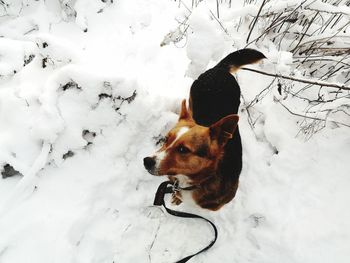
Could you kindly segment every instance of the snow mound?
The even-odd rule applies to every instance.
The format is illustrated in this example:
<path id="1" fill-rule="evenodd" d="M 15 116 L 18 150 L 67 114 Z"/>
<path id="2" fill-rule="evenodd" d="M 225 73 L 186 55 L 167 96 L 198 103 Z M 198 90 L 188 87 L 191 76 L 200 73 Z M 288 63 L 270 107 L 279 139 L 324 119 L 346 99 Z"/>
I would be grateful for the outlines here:
<path id="1" fill-rule="evenodd" d="M 0 128 L 0 228 L 0 262 L 8 263 L 27 262 L 107 263 L 116 262 L 173 262 L 200 249 L 212 239 L 212 233 L 205 223 L 190 219 L 173 218 L 157 207 L 152 207 L 153 197 L 159 183 L 165 179 L 149 175 L 143 167 L 142 159 L 155 151 L 169 128 L 176 123 L 181 99 L 188 97 L 189 88 L 194 78 L 230 52 L 243 47 L 246 39 L 226 23 L 243 19 L 259 11 L 257 5 L 237 6 L 233 9 L 221 10 L 223 26 L 214 18 L 216 1 L 207 1 L 191 8 L 191 1 L 87 1 L 38 1 L 0 1 Z M 236 198 L 218 212 L 208 212 L 186 204 L 176 208 L 200 214 L 210 219 L 218 226 L 219 238 L 214 247 L 207 252 L 192 259 L 193 262 L 338 262 L 348 262 L 350 235 L 349 189 L 350 183 L 348 179 L 350 146 L 348 128 L 330 125 L 307 140 L 300 135 L 299 118 L 291 114 L 282 107 L 285 96 L 268 77 L 241 70 L 236 76 L 243 92 L 240 125 L 244 153 L 244 165 Z M 259 48 L 269 58 L 263 68 L 289 73 L 292 61 L 291 52 L 279 51 L 267 39 Z M 164 37 L 178 26 L 176 19 L 186 17 L 188 27 L 185 49 L 173 44 L 177 39 L 173 38 L 160 47 Z M 266 6 L 271 10 L 282 10 L 288 1 L 282 1 L 278 6 Z M 261 92 L 266 97 L 247 109 L 247 104 L 255 101 Z M 346 102 L 337 100 L 338 105 L 325 105 L 325 107 L 345 107 Z M 228 25 L 230 35 L 221 28 Z M 295 103 L 294 107 L 298 109 L 304 105 Z M 325 9 L 326 5 L 315 7 Z"/>

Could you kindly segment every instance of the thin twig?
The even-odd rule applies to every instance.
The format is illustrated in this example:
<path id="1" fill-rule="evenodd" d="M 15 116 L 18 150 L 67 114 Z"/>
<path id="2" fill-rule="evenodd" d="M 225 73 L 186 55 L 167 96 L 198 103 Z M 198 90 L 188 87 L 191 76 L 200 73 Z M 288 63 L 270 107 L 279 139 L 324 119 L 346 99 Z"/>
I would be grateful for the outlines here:
<path id="1" fill-rule="evenodd" d="M 274 77 L 278 77 L 291 80 L 294 81 L 305 83 L 322 86 L 327 87 L 336 88 L 344 90 L 350 90 L 350 87 L 342 85 L 335 83 L 322 82 L 315 80 L 305 79 L 292 77 L 283 75 L 270 73 L 254 69 L 244 67 L 240 69 L 250 71 L 257 73 L 265 75 Z"/>
<path id="2" fill-rule="evenodd" d="M 158 226 L 156 230 L 155 237 L 154 235 L 153 241 L 152 241 L 148 251 L 148 254 L 149 262 L 152 262 L 151 253 L 152 250 L 155 242 L 157 238 L 159 230 L 161 225 L 161 221 L 160 221 Z"/>
<path id="3" fill-rule="evenodd" d="M 330 58 L 319 58 L 315 59 L 311 58 L 304 61 L 302 62 L 311 62 L 315 61 L 317 62 L 322 61 L 337 62 L 337 64 L 342 64 L 346 66 L 350 67 L 350 64 L 343 62 L 342 61 L 343 59 L 340 60 L 340 61 Z M 301 62 L 298 58 L 300 57 L 293 57 L 297 59 L 292 62 L 294 63 L 301 63 Z"/>
<path id="4" fill-rule="evenodd" d="M 256 95 L 254 99 L 252 100 L 251 101 L 248 105 L 245 106 L 245 108 L 247 108 L 251 107 L 261 100 L 261 98 L 265 97 L 266 95 L 270 90 L 273 84 L 277 78 L 274 78 L 269 85 Z"/>
<path id="5" fill-rule="evenodd" d="M 267 0 L 264 0 L 262 4 L 261 5 L 256 17 L 255 18 L 255 19 L 249 33 L 247 38 L 246 43 L 250 42 L 249 41 L 250 36 L 255 26 L 255 24 L 256 24 L 260 14 Z"/>
<path id="6" fill-rule="evenodd" d="M 315 8 L 311 8 L 308 6 L 304 7 L 305 10 L 309 10 L 314 11 L 327 13 L 332 14 L 341 14 L 349 16 L 350 15 L 346 12 L 344 12 L 341 10 L 340 9 L 335 11 L 331 10 L 327 10 Z"/>
<path id="7" fill-rule="evenodd" d="M 295 47 L 291 52 L 295 53 L 298 48 L 299 45 L 304 38 L 311 25 L 313 24 L 313 22 L 319 13 L 320 12 L 316 12 L 315 16 L 312 19 L 309 23 L 306 29 L 303 33 L 300 39 L 299 40 L 299 41 Z"/>
<path id="8" fill-rule="evenodd" d="M 220 18 L 219 15 L 219 1 L 217 0 L 216 1 L 217 14 L 218 20 Z"/>
<path id="9" fill-rule="evenodd" d="M 327 122 L 327 119 L 325 119 L 309 116 L 297 113 L 294 112 L 289 109 L 289 108 L 279 101 L 277 102 L 284 107 L 290 114 L 301 117 L 315 120 L 320 121 Z M 344 123 L 331 120 L 329 121 L 337 124 L 347 126 L 345 127 L 350 127 L 350 125 Z"/>
<path id="10" fill-rule="evenodd" d="M 210 12 L 213 17 L 219 24 L 225 33 L 229 36 L 230 36 L 230 35 L 228 31 L 222 24 L 219 19 L 215 16 L 213 12 L 209 9 Z"/>
<path id="11" fill-rule="evenodd" d="M 266 34 L 273 29 L 276 28 L 282 24 L 282 26 L 285 22 L 285 20 L 289 19 L 307 0 L 304 0 L 304 1 L 297 6 L 297 7 L 292 10 L 291 11 L 286 17 L 282 18 L 276 22 L 276 20 L 271 23 L 269 27 L 266 28 L 262 34 L 253 40 L 246 44 L 245 48 L 249 46 L 252 43 L 257 41 Z M 285 12 L 287 12 L 286 10 Z"/>

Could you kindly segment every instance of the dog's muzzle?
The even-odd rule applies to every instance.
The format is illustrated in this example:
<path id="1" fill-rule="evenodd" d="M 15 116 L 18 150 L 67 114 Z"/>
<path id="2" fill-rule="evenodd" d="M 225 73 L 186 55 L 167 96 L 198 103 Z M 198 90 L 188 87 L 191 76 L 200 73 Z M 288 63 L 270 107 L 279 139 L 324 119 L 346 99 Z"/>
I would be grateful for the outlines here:
<path id="1" fill-rule="evenodd" d="M 144 166 L 149 173 L 153 175 L 157 175 L 156 168 L 156 161 L 155 157 L 145 157 L 143 160 Z"/>

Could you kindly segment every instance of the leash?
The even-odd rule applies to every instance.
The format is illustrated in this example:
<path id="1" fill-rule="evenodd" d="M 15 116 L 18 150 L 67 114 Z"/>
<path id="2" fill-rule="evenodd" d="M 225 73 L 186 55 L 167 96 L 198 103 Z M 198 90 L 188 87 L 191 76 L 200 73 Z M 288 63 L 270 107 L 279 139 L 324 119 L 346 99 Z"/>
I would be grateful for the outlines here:
<path id="1" fill-rule="evenodd" d="M 180 190 L 192 190 L 196 188 L 196 186 L 187 187 L 185 188 L 181 188 L 179 187 L 177 182 L 174 183 L 170 181 L 166 181 L 162 183 L 159 186 L 155 195 L 154 203 L 153 204 L 157 206 L 163 206 L 168 213 L 172 215 L 177 217 L 190 218 L 196 218 L 201 219 L 209 223 L 212 227 L 214 231 L 214 239 L 210 242 L 211 243 L 199 251 L 184 258 L 178 261 L 175 262 L 178 263 L 184 263 L 191 259 L 193 257 L 207 250 L 213 246 L 216 241 L 218 236 L 218 232 L 216 226 L 209 220 L 203 217 L 198 215 L 185 212 L 177 211 L 170 209 L 165 205 L 165 201 L 164 200 L 165 194 L 172 193 L 173 193 Z M 172 185 L 170 186 L 167 185 Z"/>

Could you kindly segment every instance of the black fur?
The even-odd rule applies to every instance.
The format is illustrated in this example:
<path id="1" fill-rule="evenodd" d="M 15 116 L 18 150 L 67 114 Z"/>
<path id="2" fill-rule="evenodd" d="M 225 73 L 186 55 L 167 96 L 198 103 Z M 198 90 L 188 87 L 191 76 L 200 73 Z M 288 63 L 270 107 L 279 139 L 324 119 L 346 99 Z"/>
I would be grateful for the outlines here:
<path id="1" fill-rule="evenodd" d="M 256 50 L 252 49 L 242 49 L 237 51 L 230 54 L 220 61 L 216 67 L 225 68 L 229 68 L 233 66 L 238 67 L 240 67 L 244 65 L 255 63 L 260 60 L 266 58 L 264 54 Z"/>
<path id="2" fill-rule="evenodd" d="M 192 84 L 190 93 L 193 118 L 197 124 L 208 127 L 228 115 L 233 114 L 237 114 L 240 103 L 240 88 L 235 78 L 229 71 L 231 67 L 238 67 L 256 62 L 266 57 L 261 52 L 251 49 L 244 49 L 231 53 L 226 57 L 213 68 L 208 70 L 199 76 L 197 80 Z M 219 167 L 224 180 L 237 181 L 242 168 L 242 148 L 241 139 L 238 127 L 235 132 L 233 138 L 229 140 L 225 147 L 225 152 Z"/>

